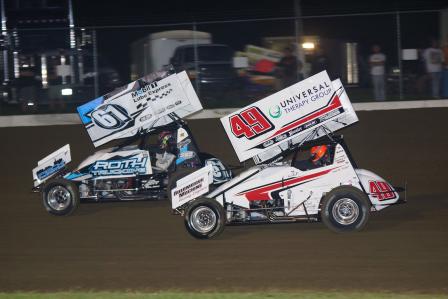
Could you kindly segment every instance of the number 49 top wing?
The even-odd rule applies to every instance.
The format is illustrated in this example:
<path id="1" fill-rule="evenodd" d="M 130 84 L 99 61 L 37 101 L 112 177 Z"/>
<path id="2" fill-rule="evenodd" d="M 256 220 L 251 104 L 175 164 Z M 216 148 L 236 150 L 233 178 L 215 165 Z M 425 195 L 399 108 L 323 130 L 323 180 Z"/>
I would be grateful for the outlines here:
<path id="1" fill-rule="evenodd" d="M 346 126 L 358 120 L 349 100 L 344 91 L 342 86 L 338 80 L 332 82 L 325 70 L 274 94 L 258 101 L 222 118 L 221 121 L 240 161 L 252 158 L 257 162 L 261 162 L 263 156 L 270 157 L 275 148 L 283 148 L 287 141 L 293 140 L 295 145 L 301 139 L 306 137 L 312 130 L 322 125 L 326 125 L 329 130 L 334 131 Z M 341 118 L 345 121 L 342 126 Z M 336 125 L 332 124 L 332 120 Z"/>
<path id="2" fill-rule="evenodd" d="M 163 74 L 159 72 L 148 75 L 112 92 L 91 101 L 77 108 L 80 117 L 95 147 L 99 146 L 115 139 L 133 136 L 139 131 L 168 124 L 172 121 L 167 115 L 174 112 L 180 117 L 184 117 L 202 109 L 202 106 L 185 72 L 174 74 Z"/>

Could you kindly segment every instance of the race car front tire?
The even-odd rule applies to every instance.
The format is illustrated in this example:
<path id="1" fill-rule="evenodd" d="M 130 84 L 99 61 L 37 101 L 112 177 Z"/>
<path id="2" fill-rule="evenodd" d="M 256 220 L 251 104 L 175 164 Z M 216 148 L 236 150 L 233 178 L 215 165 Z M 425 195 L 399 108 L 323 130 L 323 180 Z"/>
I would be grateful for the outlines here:
<path id="1" fill-rule="evenodd" d="M 48 181 L 43 188 L 42 196 L 43 204 L 45 208 L 50 214 L 58 216 L 64 216 L 69 215 L 74 212 L 79 205 L 80 200 L 77 186 L 73 182 L 63 179 L 59 178 Z"/>
<path id="2" fill-rule="evenodd" d="M 188 232 L 194 237 L 200 239 L 208 239 L 216 237 L 224 230 L 225 222 L 225 215 L 223 207 L 218 202 L 213 199 L 207 198 L 200 198 L 192 202 L 187 209 L 185 215 L 185 225 Z"/>
<path id="3" fill-rule="evenodd" d="M 340 186 L 327 193 L 322 202 L 321 209 L 321 218 L 325 225 L 331 230 L 339 233 L 355 231 L 359 231 L 363 229 L 367 223 L 369 218 L 370 202 L 366 194 L 357 188 L 350 186 Z"/>

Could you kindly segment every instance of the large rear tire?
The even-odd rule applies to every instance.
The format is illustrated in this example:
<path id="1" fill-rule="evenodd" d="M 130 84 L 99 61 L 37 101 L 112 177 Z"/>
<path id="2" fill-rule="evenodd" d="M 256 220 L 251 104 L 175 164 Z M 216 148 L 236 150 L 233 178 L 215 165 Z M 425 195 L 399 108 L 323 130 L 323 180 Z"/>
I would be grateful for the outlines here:
<path id="1" fill-rule="evenodd" d="M 43 204 L 45 208 L 50 214 L 58 216 L 64 216 L 72 214 L 76 209 L 79 205 L 80 200 L 77 186 L 72 182 L 68 180 L 59 178 L 48 181 L 43 188 L 42 196 Z"/>
<path id="2" fill-rule="evenodd" d="M 225 215 L 223 207 L 218 202 L 213 199 L 207 198 L 199 198 L 192 203 L 187 209 L 185 215 L 185 225 L 188 232 L 194 237 L 200 239 L 208 239 L 216 237 L 224 230 L 225 222 Z"/>
<path id="3" fill-rule="evenodd" d="M 357 188 L 350 186 L 341 186 L 334 189 L 325 196 L 322 202 L 321 209 L 321 216 L 322 220 L 327 227 L 333 231 L 340 233 L 362 230 L 368 222 L 370 209 L 370 202 L 366 194 Z"/>

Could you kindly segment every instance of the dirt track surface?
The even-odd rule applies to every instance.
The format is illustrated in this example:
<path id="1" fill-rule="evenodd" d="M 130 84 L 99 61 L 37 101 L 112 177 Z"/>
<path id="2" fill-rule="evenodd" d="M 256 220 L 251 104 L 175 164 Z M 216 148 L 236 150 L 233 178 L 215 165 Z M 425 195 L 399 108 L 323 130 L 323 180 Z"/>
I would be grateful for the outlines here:
<path id="1" fill-rule="evenodd" d="M 276 290 L 327 289 L 385 291 L 448 292 L 448 154 L 447 121 L 448 109 L 421 109 L 417 110 L 359 112 L 360 123 L 343 131 L 347 142 L 360 167 L 374 171 L 398 186 L 407 180 L 409 189 L 408 204 L 389 208 L 372 216 L 366 229 L 359 233 L 341 235 L 330 232 L 322 223 L 244 226 L 228 227 L 218 240 L 196 241 L 185 232 L 182 217 L 170 215 L 168 202 L 139 202 L 84 204 L 71 217 L 53 217 L 45 212 L 38 196 L 29 192 L 32 183 L 31 170 L 40 159 L 68 142 L 71 146 L 74 166 L 94 150 L 83 128 L 79 126 L 0 128 L 1 151 L 0 240 L 0 291 L 32 290 L 49 291 L 72 290 L 167 290 Z M 215 154 L 230 164 L 236 164 L 236 158 L 218 120 L 190 121 L 190 126 L 202 150 Z"/>

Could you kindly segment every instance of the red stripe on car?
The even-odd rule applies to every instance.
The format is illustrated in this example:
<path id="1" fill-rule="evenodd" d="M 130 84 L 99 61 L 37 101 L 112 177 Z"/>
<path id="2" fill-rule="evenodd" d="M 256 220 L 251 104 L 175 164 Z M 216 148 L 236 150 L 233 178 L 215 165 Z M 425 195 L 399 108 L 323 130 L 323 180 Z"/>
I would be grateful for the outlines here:
<path id="1" fill-rule="evenodd" d="M 268 200 L 272 199 L 270 195 L 271 192 L 290 186 L 291 187 L 294 185 L 301 183 L 307 180 L 313 179 L 326 174 L 330 172 L 336 168 L 330 169 L 311 174 L 300 177 L 288 179 L 286 180 L 277 182 L 257 188 L 250 190 L 244 191 L 237 194 L 238 195 L 245 195 L 247 199 L 251 201 L 258 200 Z"/>

